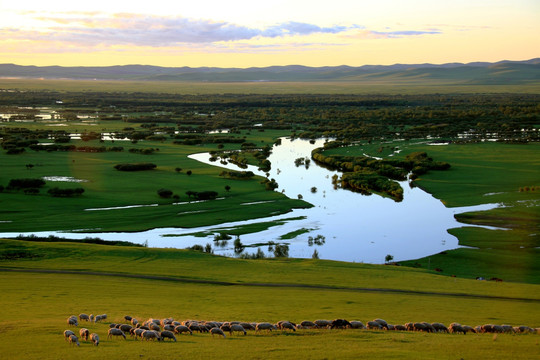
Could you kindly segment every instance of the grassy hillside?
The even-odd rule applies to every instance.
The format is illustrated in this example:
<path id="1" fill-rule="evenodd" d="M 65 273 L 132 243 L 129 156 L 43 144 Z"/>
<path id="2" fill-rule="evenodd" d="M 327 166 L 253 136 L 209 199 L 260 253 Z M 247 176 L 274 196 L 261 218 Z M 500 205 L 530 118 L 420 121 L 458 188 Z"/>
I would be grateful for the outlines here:
<path id="1" fill-rule="evenodd" d="M 292 333 L 282 331 L 214 338 L 207 334 L 181 335 L 177 343 L 160 343 L 107 339 L 108 322 L 123 322 L 123 315 L 131 315 L 139 319 L 172 317 L 179 319 L 261 321 L 275 322 L 286 319 L 296 322 L 306 320 L 343 318 L 367 321 L 381 317 L 392 323 L 423 321 L 449 323 L 456 320 L 464 324 L 504 323 L 540 326 L 538 285 L 485 282 L 437 276 L 422 270 L 408 268 L 307 260 L 244 260 L 216 257 L 207 254 L 170 249 L 131 248 L 88 244 L 65 244 L 2 240 L 0 244 L 0 276 L 3 292 L 0 305 L 3 309 L 11 309 L 0 318 L 2 337 L 0 348 L 4 358 L 55 359 L 85 358 L 89 359 L 141 357 L 151 359 L 177 356 L 198 358 L 218 355 L 226 360 L 237 357 L 275 359 L 302 352 L 302 358 L 356 358 L 361 355 L 378 358 L 399 357 L 426 359 L 438 358 L 513 357 L 533 358 L 538 342 L 538 335 L 466 335 L 384 332 L 360 330 L 302 330 Z M 99 334 L 102 340 L 98 348 L 82 341 L 80 348 L 70 347 L 63 339 L 67 316 L 81 313 L 108 314 L 108 320 L 101 324 L 83 323 L 79 325 Z M 72 273 L 28 273 L 1 271 L 7 268 L 72 270 Z M 151 275 L 162 275 L 171 279 L 165 280 L 110 276 L 105 273 Z M 178 282 L 173 279 L 213 280 L 226 281 L 229 285 L 206 283 Z M 364 286 L 400 290 L 405 292 L 368 291 L 355 288 Z M 291 286 L 260 286 L 275 283 L 318 285 L 311 288 Z M 423 289 L 425 294 L 412 293 L 413 289 Z M 507 299 L 483 297 L 507 295 Z M 88 271 L 103 272 L 95 275 L 84 274 Z M 442 295 L 447 291 L 462 295 Z M 29 333 L 32 339 L 32 346 L 28 346 Z M 531 298 L 528 302 L 513 298 Z"/>

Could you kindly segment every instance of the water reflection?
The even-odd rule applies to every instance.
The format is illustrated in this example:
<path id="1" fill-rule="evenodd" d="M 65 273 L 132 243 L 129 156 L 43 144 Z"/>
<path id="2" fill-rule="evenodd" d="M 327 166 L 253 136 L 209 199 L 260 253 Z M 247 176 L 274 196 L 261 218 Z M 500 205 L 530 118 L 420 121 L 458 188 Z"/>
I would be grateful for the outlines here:
<path id="1" fill-rule="evenodd" d="M 254 254 L 258 249 L 249 245 L 272 242 L 289 244 L 289 257 L 310 258 L 316 248 L 319 258 L 354 262 L 383 263 L 386 255 L 391 254 L 396 261 L 421 257 L 458 247 L 457 238 L 447 233 L 447 229 L 462 226 L 454 218 L 454 214 L 469 211 L 489 210 L 498 205 L 492 204 L 461 208 L 446 208 L 440 201 L 418 188 L 411 188 L 406 181 L 400 183 L 404 190 L 404 199 L 400 203 L 377 195 L 367 196 L 341 189 L 335 189 L 331 182 L 332 175 L 340 173 L 322 168 L 311 161 L 308 166 L 295 164 L 296 159 L 310 157 L 311 150 L 324 144 L 324 140 L 311 141 L 282 139 L 281 145 L 274 147 L 269 159 L 273 165 L 268 177 L 275 179 L 280 186 L 277 190 L 296 200 L 299 195 L 315 207 L 308 209 L 297 209 L 290 213 L 254 220 L 228 223 L 192 229 L 164 228 L 135 233 L 70 233 L 48 232 L 34 233 L 39 236 L 54 235 L 73 238 L 98 237 L 108 240 L 127 240 L 139 243 L 148 242 L 149 246 L 184 248 L 198 244 L 212 244 L 215 253 L 235 257 L 233 241 L 214 243 L 214 235 L 227 229 L 253 223 L 282 220 L 281 224 L 260 232 L 240 236 L 243 245 L 248 247 L 244 250 Z M 189 157 L 208 164 L 233 169 L 239 169 L 234 163 L 225 165 L 209 161 L 210 155 L 203 152 Z M 203 231 L 211 233 L 207 238 L 184 235 Z M 295 232 L 301 234 L 290 240 L 280 240 L 281 236 Z M 267 176 L 252 165 L 247 169 L 261 176 Z M 268 256 L 268 245 L 260 247 Z"/>

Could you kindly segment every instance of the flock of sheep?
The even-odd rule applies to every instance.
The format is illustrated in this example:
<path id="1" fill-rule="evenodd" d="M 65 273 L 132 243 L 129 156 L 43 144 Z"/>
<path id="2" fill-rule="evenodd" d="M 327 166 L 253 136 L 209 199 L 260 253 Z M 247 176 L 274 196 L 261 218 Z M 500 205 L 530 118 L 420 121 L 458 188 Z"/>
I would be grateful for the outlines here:
<path id="1" fill-rule="evenodd" d="M 127 335 L 135 339 L 161 341 L 168 339 L 177 342 L 176 335 L 185 334 L 191 335 L 195 332 L 204 333 L 226 337 L 226 332 L 230 335 L 237 333 L 246 335 L 248 331 L 258 332 L 263 331 L 269 332 L 274 330 L 291 331 L 302 329 L 356 329 L 402 331 L 418 331 L 436 333 L 448 333 L 465 334 L 469 332 L 474 333 L 540 333 L 540 328 L 533 328 L 526 326 L 499 325 L 487 324 L 474 327 L 453 323 L 447 327 L 440 323 L 412 322 L 401 325 L 392 325 L 381 319 L 376 319 L 365 324 L 360 321 L 349 321 L 344 319 L 305 321 L 297 324 L 289 321 L 280 321 L 275 324 L 267 322 L 254 323 L 234 321 L 230 322 L 204 321 L 187 320 L 183 321 L 176 321 L 172 318 L 160 319 L 151 318 L 142 322 L 131 316 L 124 316 L 125 323 L 110 323 L 107 335 L 108 339 L 119 337 L 126 339 Z M 87 328 L 80 328 L 78 338 L 76 333 L 69 329 L 64 331 L 64 338 L 69 344 L 80 346 L 79 337 L 98 347 L 100 339 L 98 334 L 89 332 Z M 68 326 L 79 327 L 79 321 L 93 322 L 97 323 L 107 319 L 107 314 L 94 316 L 81 313 L 78 318 L 72 314 L 67 320 Z"/>

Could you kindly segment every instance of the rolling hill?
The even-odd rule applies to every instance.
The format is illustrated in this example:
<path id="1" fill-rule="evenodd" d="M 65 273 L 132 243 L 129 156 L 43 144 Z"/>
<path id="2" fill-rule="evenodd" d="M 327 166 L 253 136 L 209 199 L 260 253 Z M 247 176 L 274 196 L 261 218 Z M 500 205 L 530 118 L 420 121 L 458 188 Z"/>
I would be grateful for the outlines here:
<path id="1" fill-rule="evenodd" d="M 387 66 L 379 65 L 367 65 L 359 67 L 344 66 L 326 67 L 310 67 L 297 65 L 245 68 L 247 69 L 206 67 L 195 68 L 187 67 L 164 67 L 145 65 L 133 65 L 98 67 L 24 66 L 12 64 L 0 64 L 0 78 L 22 78 L 110 80 L 165 81 L 206 82 L 287 82 L 318 81 L 360 81 L 368 83 L 381 83 L 439 82 L 469 85 L 485 85 L 508 84 L 517 85 L 535 84 L 540 82 L 540 57 L 525 61 L 504 61 L 493 63 L 478 62 L 465 64 L 459 63 L 451 63 L 439 65 L 431 64 L 396 64 Z"/>

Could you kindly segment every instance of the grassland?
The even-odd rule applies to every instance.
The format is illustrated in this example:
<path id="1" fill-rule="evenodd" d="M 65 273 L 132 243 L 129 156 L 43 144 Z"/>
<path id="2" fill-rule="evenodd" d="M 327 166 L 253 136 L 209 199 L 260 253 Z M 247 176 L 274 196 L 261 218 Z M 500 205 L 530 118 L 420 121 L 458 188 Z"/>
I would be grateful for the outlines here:
<path id="1" fill-rule="evenodd" d="M 453 81 L 444 82 L 421 79 L 417 80 L 413 79 L 402 81 L 391 79 L 375 81 L 363 80 L 321 82 L 317 81 L 309 82 L 179 82 L 157 81 L 110 81 L 47 79 L 37 81 L 33 79 L 0 79 L 0 89 L 37 90 L 49 90 L 65 92 L 74 91 L 123 92 L 154 93 L 183 94 L 359 94 L 432 94 L 436 93 L 445 94 L 512 93 L 540 93 L 540 84 L 520 85 L 482 85 L 460 84 Z"/>
<path id="2" fill-rule="evenodd" d="M 138 357 L 153 359 L 169 357 L 201 358 L 205 357 L 277 359 L 293 355 L 315 359 L 332 358 L 349 359 L 367 356 L 374 358 L 390 358 L 443 359 L 485 357 L 534 358 L 537 353 L 539 335 L 462 335 L 340 330 L 305 330 L 292 333 L 278 332 L 214 338 L 207 334 L 181 335 L 178 343 L 149 343 L 132 340 L 107 340 L 108 322 L 119 322 L 128 314 L 140 319 L 171 317 L 178 319 L 202 319 L 276 322 L 285 319 L 295 321 L 338 318 L 357 319 L 365 322 L 378 317 L 393 323 L 424 321 L 449 323 L 453 321 L 470 324 L 497 323 L 540 325 L 538 285 L 486 282 L 437 276 L 421 269 L 298 259 L 244 260 L 218 257 L 207 254 L 182 250 L 120 247 L 88 244 L 43 243 L 11 240 L 1 240 L 0 248 L 0 273 L 3 295 L 0 299 L 1 309 L 9 309 L 1 318 L 2 339 L 0 350 L 6 359 L 27 358 L 31 359 L 114 358 L 127 359 Z M 82 312 L 109 315 L 106 324 L 80 324 L 99 334 L 102 340 L 98 348 L 83 342 L 80 348 L 71 347 L 62 339 L 67 317 Z M 6 269 L 32 270 L 67 270 L 71 273 L 11 272 Z M 131 274 L 162 276 L 166 279 L 132 278 Z M 208 280 L 223 281 L 228 284 L 202 283 Z M 375 292 L 366 288 L 379 288 Z"/>
<path id="3" fill-rule="evenodd" d="M 10 179 L 58 176 L 70 177 L 86 181 L 75 185 L 50 181 L 38 195 L 26 195 L 21 192 L 5 192 L 1 194 L 0 231 L 22 231 L 92 229 L 104 231 L 134 231 L 160 227 L 193 227 L 263 217 L 273 214 L 285 213 L 294 208 L 311 206 L 304 201 L 290 199 L 281 194 L 265 190 L 260 178 L 245 180 L 226 179 L 219 176 L 221 169 L 188 158 L 188 154 L 216 150 L 218 145 L 198 146 L 182 146 L 166 142 L 147 142 L 135 144 L 129 142 L 95 141 L 71 141 L 74 146 L 123 146 L 125 151 L 100 153 L 78 152 L 38 152 L 30 151 L 14 156 L 2 155 L 2 172 L 0 176 L 0 184 L 7 185 Z M 81 198 L 54 198 L 46 194 L 47 189 L 54 186 L 67 187 L 83 187 L 86 191 Z M 117 163 L 151 162 L 157 165 L 156 170 L 137 172 L 121 172 L 113 169 Z M 216 191 L 222 200 L 199 203 L 190 203 L 185 191 Z M 262 145 L 271 143 L 284 132 L 268 131 L 247 135 L 248 139 Z M 179 195 L 179 199 L 162 199 L 156 194 L 159 188 L 166 188 Z M 137 205 L 154 205 L 158 206 L 96 211 L 86 210 Z M 129 152 L 131 148 L 142 149 L 149 148 L 160 149 L 152 154 L 146 155 Z M 260 202 L 248 207 L 239 204 L 251 202 Z M 25 164 L 35 164 L 33 168 L 27 169 Z M 231 187 L 230 191 L 225 190 L 226 184 Z M 230 149 L 232 145 L 226 145 L 224 149 Z M 178 202 L 187 204 L 173 205 Z M 176 168 L 183 169 L 179 173 Z"/>
<path id="4" fill-rule="evenodd" d="M 469 226 L 449 230 L 449 233 L 457 237 L 460 245 L 470 247 L 445 252 L 420 259 L 402 262 L 406 265 L 433 269 L 437 268 L 442 269 L 444 274 L 471 277 L 479 276 L 486 278 L 497 277 L 507 280 L 540 283 L 539 255 L 540 238 L 539 234 L 540 214 L 539 208 L 540 192 L 519 190 L 540 184 L 540 144 L 536 143 L 521 145 L 488 142 L 462 145 L 454 144 L 446 146 L 430 146 L 424 142 L 414 142 L 400 142 L 353 147 L 330 150 L 334 152 L 360 155 L 366 153 L 376 156 L 388 156 L 394 152 L 396 145 L 402 152 L 393 156 L 401 156 L 414 151 L 425 151 L 436 160 L 449 162 L 452 166 L 449 170 L 442 172 L 429 172 L 416 181 L 417 185 L 432 194 L 449 207 L 471 206 L 486 203 L 499 203 L 501 207 L 488 211 L 459 214 L 455 216 L 458 220 L 470 225 L 484 225 L 502 229 L 487 229 Z"/>

